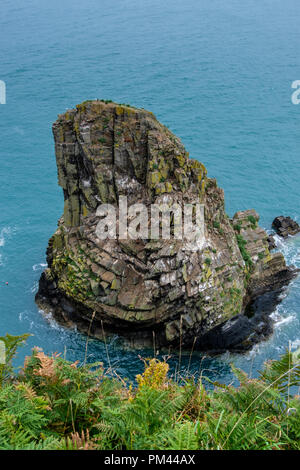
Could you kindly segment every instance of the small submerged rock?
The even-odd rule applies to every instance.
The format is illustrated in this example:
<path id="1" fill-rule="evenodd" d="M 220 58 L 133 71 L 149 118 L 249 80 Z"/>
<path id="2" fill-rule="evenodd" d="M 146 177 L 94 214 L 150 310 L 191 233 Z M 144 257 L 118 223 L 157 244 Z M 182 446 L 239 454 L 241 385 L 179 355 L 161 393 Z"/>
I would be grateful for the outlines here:
<path id="1" fill-rule="evenodd" d="M 272 224 L 273 227 L 278 235 L 284 238 L 287 238 L 289 234 L 290 235 L 295 235 L 300 232 L 300 228 L 299 224 L 290 217 L 280 216 L 275 218 Z"/>

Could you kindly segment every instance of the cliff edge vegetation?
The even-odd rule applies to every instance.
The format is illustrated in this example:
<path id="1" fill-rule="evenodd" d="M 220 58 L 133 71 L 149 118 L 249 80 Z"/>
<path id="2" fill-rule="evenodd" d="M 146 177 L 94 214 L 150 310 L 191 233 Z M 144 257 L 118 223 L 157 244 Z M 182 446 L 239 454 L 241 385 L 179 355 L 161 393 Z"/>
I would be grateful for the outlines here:
<path id="1" fill-rule="evenodd" d="M 105 370 L 102 364 L 69 363 L 57 354 L 48 357 L 40 348 L 34 348 L 31 356 L 27 357 L 19 374 L 15 375 L 11 363 L 16 347 L 27 338 L 7 336 L 0 339 L 6 343 L 7 365 L 0 365 L 0 450 L 137 450 L 141 449 L 162 450 L 300 450 L 300 407 L 299 396 L 293 396 L 292 389 L 300 386 L 300 351 L 285 353 L 279 361 L 269 361 L 256 379 L 235 368 L 233 370 L 239 383 L 237 387 L 214 383 L 208 389 L 204 371 L 201 380 L 174 380 L 168 376 L 168 364 L 154 358 L 146 360 L 144 373 L 137 375 L 135 384 L 119 378 L 110 370 Z"/>

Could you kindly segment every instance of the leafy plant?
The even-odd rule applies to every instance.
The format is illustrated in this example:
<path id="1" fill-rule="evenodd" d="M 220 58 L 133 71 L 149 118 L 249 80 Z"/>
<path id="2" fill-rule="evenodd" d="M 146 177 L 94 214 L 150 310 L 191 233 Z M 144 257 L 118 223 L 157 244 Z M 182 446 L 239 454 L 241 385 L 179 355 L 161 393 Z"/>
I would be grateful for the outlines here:
<path id="1" fill-rule="evenodd" d="M 238 232 L 239 233 L 240 233 L 242 226 L 242 224 L 240 223 L 238 223 L 233 226 L 234 230 Z"/>
<path id="2" fill-rule="evenodd" d="M 251 223 L 252 227 L 252 228 L 256 228 L 257 224 L 257 220 L 253 215 L 249 215 L 248 217 L 248 221 Z"/>
<path id="3" fill-rule="evenodd" d="M 198 382 L 193 378 L 181 383 L 175 382 L 168 377 L 168 363 L 154 358 L 144 360 L 145 371 L 137 377 L 136 387 L 120 378 L 113 378 L 105 372 L 101 363 L 80 366 L 78 362 L 71 363 L 61 358 L 58 353 L 48 357 L 41 349 L 35 348 L 30 356 L 26 358 L 23 370 L 15 377 L 12 367 L 3 375 L 0 391 L 0 449 L 101 450 L 173 449 L 177 450 L 216 449 L 220 450 L 231 449 L 258 450 L 281 449 L 300 449 L 300 405 L 299 396 L 293 394 L 293 387 L 300 387 L 300 351 L 285 353 L 280 360 L 267 362 L 257 378 L 251 380 L 246 373 L 232 366 L 233 371 L 239 383 L 238 387 L 212 382 L 204 377 Z M 9 359 L 15 353 L 17 344 L 22 344 L 27 335 L 19 337 L 6 336 L 6 343 L 10 346 Z M 203 383 L 208 381 L 213 389 L 207 390 Z"/>
<path id="4" fill-rule="evenodd" d="M 14 336 L 7 334 L 3 337 L 0 337 L 0 341 L 4 342 L 5 350 L 5 363 L 0 365 L 0 388 L 2 385 L 4 380 L 9 378 L 13 372 L 13 367 L 12 363 L 13 359 L 16 356 L 17 348 L 24 344 L 30 335 L 29 334 L 25 334 L 17 336 Z"/>
<path id="5" fill-rule="evenodd" d="M 251 269 L 253 266 L 253 262 L 251 257 L 245 247 L 247 243 L 247 241 L 239 234 L 237 234 L 236 237 L 239 248 L 242 256 L 248 269 Z"/>

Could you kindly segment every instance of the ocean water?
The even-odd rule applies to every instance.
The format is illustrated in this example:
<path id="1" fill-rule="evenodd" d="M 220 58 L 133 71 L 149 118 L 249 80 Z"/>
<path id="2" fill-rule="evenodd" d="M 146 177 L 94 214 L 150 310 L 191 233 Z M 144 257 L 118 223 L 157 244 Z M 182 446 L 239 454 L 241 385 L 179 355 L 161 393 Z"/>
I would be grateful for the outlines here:
<path id="1" fill-rule="evenodd" d="M 10 334 L 32 333 L 27 346 L 20 351 L 17 364 L 21 363 L 34 345 L 40 346 L 48 353 L 56 351 L 63 353 L 70 360 L 83 358 L 86 338 L 74 331 L 66 330 L 40 312 L 33 301 L 39 277 L 45 266 L 45 249 L 63 209 L 63 194 L 58 186 L 51 126 L 57 115 L 87 99 L 100 98 L 129 103 L 153 111 L 159 119 L 181 138 L 191 156 L 202 161 L 225 191 L 227 212 L 232 216 L 236 210 L 254 208 L 260 213 L 262 226 L 269 229 L 274 217 L 283 213 L 299 220 L 300 134 L 300 107 L 291 103 L 291 83 L 300 78 L 299 35 L 300 0 L 138 0 L 26 0 L 1 0 L 0 25 L 0 80 L 7 82 L 7 105 L 0 105 L 0 334 Z M 289 287 L 282 302 L 273 315 L 276 321 L 275 335 L 246 355 L 238 356 L 228 354 L 215 358 L 182 356 L 181 365 L 193 372 L 203 369 L 206 376 L 226 382 L 231 380 L 230 361 L 254 375 L 265 360 L 278 357 L 291 342 L 292 348 L 300 347 L 300 280 L 296 279 Z M 108 346 L 110 362 L 121 375 L 132 377 L 143 368 L 139 355 L 150 355 L 149 351 L 123 351 L 116 338 Z M 300 236 L 280 243 L 288 261 L 300 267 Z M 104 344 L 90 340 L 88 351 L 88 360 L 108 362 Z M 174 369 L 179 362 L 175 355 L 170 361 Z"/>

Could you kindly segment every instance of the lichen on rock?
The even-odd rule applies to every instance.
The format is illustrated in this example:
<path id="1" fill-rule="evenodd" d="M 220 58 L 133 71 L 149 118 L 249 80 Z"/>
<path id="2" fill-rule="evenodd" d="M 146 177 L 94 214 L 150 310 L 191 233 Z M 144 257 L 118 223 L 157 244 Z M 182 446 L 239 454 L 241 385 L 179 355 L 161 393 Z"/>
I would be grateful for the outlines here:
<path id="1" fill-rule="evenodd" d="M 254 210 L 239 212 L 231 219 L 226 215 L 223 190 L 217 186 L 216 180 L 208 178 L 204 164 L 190 158 L 180 140 L 148 111 L 114 103 L 95 100 L 85 102 L 59 116 L 53 127 L 59 182 L 64 194 L 64 213 L 59 222 L 57 230 L 50 240 L 47 252 L 48 267 L 41 277 L 37 301 L 43 308 L 50 309 L 58 320 L 101 338 L 103 331 L 117 333 L 125 338 L 134 346 L 152 344 L 154 336 L 156 346 L 189 346 L 194 343 L 198 348 L 219 349 L 207 335 L 227 322 L 237 317 L 245 319 L 246 308 L 257 298 L 270 291 L 276 291 L 289 282 L 296 273 L 288 267 L 281 253 L 270 254 L 267 233 L 258 225 L 259 217 Z M 148 207 L 152 204 L 203 204 L 205 208 L 205 246 L 198 249 L 189 250 L 185 240 L 117 239 L 98 240 L 95 230 L 98 222 L 97 207 L 101 204 L 111 204 L 117 207 L 120 196 L 126 196 L 129 204 L 142 203 Z M 227 349 L 238 347 L 247 349 L 253 331 L 249 328 L 242 339 L 225 343 Z"/>

